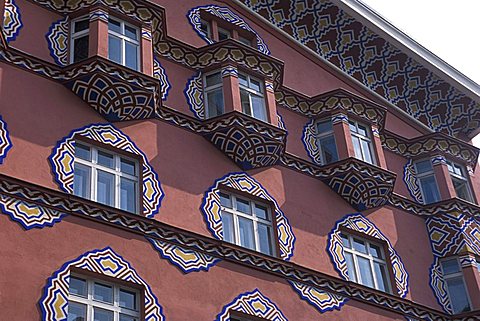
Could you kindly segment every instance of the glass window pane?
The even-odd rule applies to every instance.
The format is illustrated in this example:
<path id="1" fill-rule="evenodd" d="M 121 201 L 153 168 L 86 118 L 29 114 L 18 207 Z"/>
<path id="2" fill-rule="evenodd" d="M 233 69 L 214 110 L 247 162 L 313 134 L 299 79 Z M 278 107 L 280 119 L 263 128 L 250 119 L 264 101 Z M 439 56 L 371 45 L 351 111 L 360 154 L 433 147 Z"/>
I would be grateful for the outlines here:
<path id="1" fill-rule="evenodd" d="M 70 277 L 69 286 L 69 293 L 81 296 L 86 296 L 87 292 L 87 284 L 86 280 L 80 279 L 81 278 Z"/>
<path id="2" fill-rule="evenodd" d="M 325 121 L 317 123 L 317 132 L 318 134 L 325 133 L 332 131 L 333 131 L 333 129 L 331 121 Z"/>
<path id="3" fill-rule="evenodd" d="M 103 166 L 108 167 L 113 169 L 114 167 L 114 159 L 113 155 L 100 151 L 98 151 L 98 161 L 97 159 L 98 164 Z"/>
<path id="4" fill-rule="evenodd" d="M 79 196 L 85 198 L 90 198 L 90 168 L 86 166 L 76 163 L 74 165 L 74 195 Z"/>
<path id="5" fill-rule="evenodd" d="M 227 30 L 220 28 L 218 30 L 218 35 L 219 41 L 226 40 L 224 39 L 229 39 L 230 37 L 230 32 Z"/>
<path id="6" fill-rule="evenodd" d="M 363 160 L 368 163 L 372 164 L 373 162 L 372 154 L 371 153 L 369 141 L 361 140 L 362 149 L 363 153 Z"/>
<path id="7" fill-rule="evenodd" d="M 136 182 L 123 178 L 121 178 L 120 195 L 120 208 L 123 210 L 128 211 L 134 213 L 136 212 L 136 201 L 137 197 L 136 192 Z"/>
<path id="8" fill-rule="evenodd" d="M 362 154 L 360 143 L 360 139 L 358 137 L 352 136 L 352 141 L 354 149 L 356 159 L 361 159 L 361 160 L 363 159 Z"/>
<path id="9" fill-rule="evenodd" d="M 462 277 L 453 278 L 446 281 L 450 298 L 452 302 L 454 313 L 458 313 L 470 311 L 470 307 L 466 290 Z"/>
<path id="10" fill-rule="evenodd" d="M 360 283 L 369 287 L 374 287 L 374 283 L 371 269 L 370 262 L 369 260 L 359 256 L 357 256 L 358 265 L 360 274 L 361 281 Z"/>
<path id="11" fill-rule="evenodd" d="M 207 97 L 208 117 L 213 117 L 224 114 L 224 105 L 223 92 L 222 88 L 218 88 L 218 89 L 208 92 L 207 93 Z"/>
<path id="12" fill-rule="evenodd" d="M 367 252 L 367 250 L 365 242 L 362 240 L 361 240 L 354 238 L 353 241 L 353 247 L 355 250 L 366 254 Z"/>
<path id="13" fill-rule="evenodd" d="M 110 311 L 94 307 L 94 321 L 113 321 L 114 319 L 114 315 L 112 311 Z"/>
<path id="14" fill-rule="evenodd" d="M 251 220 L 239 217 L 239 221 L 240 245 L 247 248 L 251 249 L 255 249 L 253 223 Z"/>
<path id="15" fill-rule="evenodd" d="M 107 205 L 114 206 L 114 175 L 100 170 L 97 173 L 97 202 Z"/>
<path id="16" fill-rule="evenodd" d="M 341 234 L 340 233 L 340 238 L 341 236 L 342 240 L 343 245 L 347 247 L 347 248 L 351 248 L 350 240 L 349 239 L 347 235 Z"/>
<path id="17" fill-rule="evenodd" d="M 349 280 L 353 282 L 357 282 L 355 267 L 352 254 L 346 252 L 344 253 L 347 265 L 347 271 L 349 278 Z"/>
<path id="18" fill-rule="evenodd" d="M 69 302 L 68 305 L 68 314 L 67 321 L 85 321 L 86 319 L 86 305 L 81 304 L 73 302 Z"/>
<path id="19" fill-rule="evenodd" d="M 200 24 L 200 28 L 205 35 L 209 37 L 210 36 L 209 31 L 209 26 L 208 22 L 207 22 L 203 20 L 201 20 Z"/>
<path id="20" fill-rule="evenodd" d="M 127 309 L 135 310 L 137 309 L 136 302 L 136 293 L 134 292 L 129 291 L 121 289 L 120 288 L 119 295 L 119 303 L 120 307 L 129 308 Z"/>
<path id="21" fill-rule="evenodd" d="M 252 116 L 252 113 L 250 105 L 250 96 L 248 92 L 246 90 L 240 89 L 240 95 L 242 108 L 242 112 L 248 115 Z"/>
<path id="22" fill-rule="evenodd" d="M 115 36 L 109 35 L 108 40 L 109 40 L 108 47 L 108 51 L 109 59 L 120 64 L 122 64 L 122 57 L 121 48 L 122 48 L 121 44 L 121 40 Z"/>
<path id="23" fill-rule="evenodd" d="M 126 36 L 131 39 L 136 40 L 138 39 L 137 33 L 137 29 L 133 27 L 126 25 L 125 26 L 125 36 Z"/>
<path id="24" fill-rule="evenodd" d="M 233 224 L 233 218 L 231 214 L 224 211 L 222 213 L 222 217 L 223 237 L 224 241 L 226 241 L 231 243 L 235 243 L 234 231 Z"/>
<path id="25" fill-rule="evenodd" d="M 100 301 L 111 303 L 113 303 L 113 290 L 111 286 L 105 285 L 98 283 L 94 283 L 94 299 Z"/>
<path id="26" fill-rule="evenodd" d="M 90 161 L 91 160 L 90 147 L 83 145 L 79 143 L 75 143 L 75 157 L 78 157 L 82 159 Z"/>
<path id="27" fill-rule="evenodd" d="M 423 194 L 423 197 L 426 204 L 436 202 L 440 199 L 438 190 L 435 179 L 433 175 L 429 176 L 420 178 L 420 183 Z"/>
<path id="28" fill-rule="evenodd" d="M 357 129 L 355 123 L 353 121 L 349 121 L 349 128 L 351 132 L 356 133 L 357 133 Z"/>
<path id="29" fill-rule="evenodd" d="M 376 245 L 372 244 L 370 244 L 370 254 L 374 257 L 381 259 L 383 259 L 382 251 L 380 247 Z"/>
<path id="30" fill-rule="evenodd" d="M 138 45 L 130 43 L 131 42 L 125 42 L 125 66 L 135 70 L 138 70 Z"/>
<path id="31" fill-rule="evenodd" d="M 255 118 L 263 121 L 267 121 L 267 118 L 265 106 L 265 102 L 264 97 L 257 96 L 255 95 L 251 95 L 252 106 L 253 112 L 253 117 Z"/>
<path id="32" fill-rule="evenodd" d="M 358 133 L 363 136 L 367 137 L 368 135 L 367 136 L 367 131 L 366 127 L 360 124 L 358 124 Z"/>
<path id="33" fill-rule="evenodd" d="M 451 274 L 455 273 L 460 272 L 460 268 L 457 259 L 452 259 L 448 260 L 443 260 L 441 263 L 444 276 L 445 275 Z"/>
<path id="34" fill-rule="evenodd" d="M 252 79 L 250 81 L 250 85 L 249 87 L 257 92 L 261 93 L 262 92 L 263 92 L 261 84 L 258 80 Z"/>
<path id="35" fill-rule="evenodd" d="M 222 83 L 222 79 L 220 71 L 206 76 L 205 78 L 206 82 L 206 87 L 210 87 Z"/>
<path id="36" fill-rule="evenodd" d="M 120 314 L 120 317 L 119 321 L 137 321 L 138 319 L 134 317 L 122 314 Z"/>
<path id="37" fill-rule="evenodd" d="M 236 209 L 241 212 L 248 214 L 251 214 L 250 202 L 246 200 L 241 199 L 237 197 L 236 200 Z"/>
<path id="38" fill-rule="evenodd" d="M 457 197 L 468 201 L 472 201 L 471 200 L 470 194 L 467 182 L 460 179 L 454 178 L 452 176 L 452 180 L 456 193 Z"/>
<path id="39" fill-rule="evenodd" d="M 239 84 L 244 86 L 247 87 L 248 87 L 248 85 L 247 76 L 243 74 L 239 73 L 239 78 L 238 76 L 239 82 Z"/>
<path id="40" fill-rule="evenodd" d="M 136 175 L 136 162 L 121 158 L 120 164 L 120 168 L 121 172 L 134 176 Z"/>
<path id="41" fill-rule="evenodd" d="M 113 31 L 121 34 L 121 26 L 120 22 L 117 21 L 112 19 L 108 19 L 108 27 L 110 31 Z"/>
<path id="42" fill-rule="evenodd" d="M 378 285 L 378 289 L 385 292 L 389 292 L 388 282 L 387 277 L 386 269 L 384 265 L 374 262 L 374 267 L 376 279 Z"/>
<path id="43" fill-rule="evenodd" d="M 271 233 L 271 228 L 264 224 L 260 224 L 259 222 L 258 227 L 258 236 L 260 252 L 270 255 L 272 254 Z"/>
<path id="44" fill-rule="evenodd" d="M 415 163 L 415 165 L 416 173 L 419 174 L 432 171 L 432 165 L 430 160 L 423 160 L 425 161 L 420 161 Z"/>
<path id="45" fill-rule="evenodd" d="M 256 204 L 255 205 L 255 215 L 259 218 L 267 220 L 269 219 L 268 216 L 268 211 L 266 207 Z"/>
<path id="46" fill-rule="evenodd" d="M 81 32 L 79 31 L 87 30 L 89 27 L 89 19 L 85 19 L 81 20 L 75 21 L 74 26 L 74 33 Z"/>
<path id="47" fill-rule="evenodd" d="M 338 160 L 338 155 L 337 153 L 335 140 L 333 135 L 325 137 L 319 140 L 320 145 L 320 149 L 322 154 L 324 164 L 328 164 L 334 162 Z"/>
<path id="48" fill-rule="evenodd" d="M 219 194 L 220 198 L 220 202 L 222 206 L 224 206 L 228 208 L 232 208 L 230 197 L 228 194 L 220 193 Z"/>
<path id="49" fill-rule="evenodd" d="M 249 46 L 252 46 L 252 40 L 240 36 L 238 40 L 242 43 Z"/>
<path id="50" fill-rule="evenodd" d="M 73 63 L 83 60 L 88 58 L 89 46 L 89 38 L 88 33 L 87 35 L 73 39 Z"/>

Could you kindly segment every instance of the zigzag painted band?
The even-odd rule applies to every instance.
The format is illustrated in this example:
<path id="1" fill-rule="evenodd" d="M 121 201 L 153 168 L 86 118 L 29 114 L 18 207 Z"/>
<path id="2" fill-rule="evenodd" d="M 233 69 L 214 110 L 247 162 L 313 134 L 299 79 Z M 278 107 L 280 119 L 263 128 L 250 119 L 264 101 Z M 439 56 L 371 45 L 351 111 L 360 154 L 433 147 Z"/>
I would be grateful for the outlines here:
<path id="1" fill-rule="evenodd" d="M 66 66 L 68 63 L 67 59 L 68 57 L 68 45 L 69 37 L 68 33 L 69 27 L 69 21 L 68 16 L 55 22 L 51 25 L 46 35 L 49 50 L 51 56 L 58 65 L 62 66 Z"/>
<path id="2" fill-rule="evenodd" d="M 315 287 L 306 285 L 298 282 L 293 281 L 289 281 L 294 290 L 298 293 L 301 298 L 316 308 L 319 312 L 324 313 L 335 309 L 340 310 L 343 305 L 348 301 L 348 298 L 344 297 L 340 295 L 327 292 L 319 289 Z"/>
<path id="3" fill-rule="evenodd" d="M 7 155 L 8 151 L 12 148 L 12 143 L 10 139 L 9 131 L 8 131 L 6 122 L 3 120 L 1 116 L 0 117 L 0 164 L 2 164 Z"/>
<path id="4" fill-rule="evenodd" d="M 5 0 L 5 3 L 3 15 L 3 32 L 7 43 L 15 40 L 19 34 L 20 30 L 23 26 L 20 10 L 18 6 L 15 2 L 15 0 Z"/>
<path id="5" fill-rule="evenodd" d="M 168 93 L 171 87 L 171 85 L 169 82 L 168 77 L 165 70 L 158 59 L 154 58 L 153 77 L 158 79 L 161 85 L 161 90 L 162 94 L 161 98 L 162 100 L 166 100 L 168 95 Z"/>

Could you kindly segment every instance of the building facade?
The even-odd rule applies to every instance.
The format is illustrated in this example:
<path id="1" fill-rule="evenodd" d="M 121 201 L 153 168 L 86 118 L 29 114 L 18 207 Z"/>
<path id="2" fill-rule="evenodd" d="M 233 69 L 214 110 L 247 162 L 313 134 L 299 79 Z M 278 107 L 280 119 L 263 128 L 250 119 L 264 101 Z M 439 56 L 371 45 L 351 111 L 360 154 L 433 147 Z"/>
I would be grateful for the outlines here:
<path id="1" fill-rule="evenodd" d="M 221 321 L 302 320 L 436 320 L 480 320 L 480 180 L 477 167 L 479 150 L 470 144 L 480 127 L 480 100 L 461 77 L 411 49 L 345 1 L 290 1 L 50 0 L 6 0 L 0 4 L 3 15 L 0 60 L 0 320 L 146 321 L 215 320 Z"/>

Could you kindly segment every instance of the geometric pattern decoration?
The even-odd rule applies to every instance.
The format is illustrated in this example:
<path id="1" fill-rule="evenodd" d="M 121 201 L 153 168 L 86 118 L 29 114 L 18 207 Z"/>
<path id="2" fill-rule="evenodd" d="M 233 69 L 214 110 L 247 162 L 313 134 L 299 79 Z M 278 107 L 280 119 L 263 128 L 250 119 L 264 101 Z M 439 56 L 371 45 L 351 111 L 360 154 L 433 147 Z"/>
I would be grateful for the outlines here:
<path id="1" fill-rule="evenodd" d="M 92 124 L 79 129 L 75 129 L 67 136 L 58 142 L 49 158 L 56 181 L 62 190 L 73 195 L 74 164 L 75 154 L 75 139 L 80 136 L 92 140 L 111 146 L 116 149 L 118 149 L 140 156 L 142 160 L 142 176 L 143 213 L 146 217 L 151 218 L 158 212 L 164 194 L 157 174 L 150 165 L 145 155 L 135 144 L 129 137 L 116 128 L 111 124 Z"/>
<path id="2" fill-rule="evenodd" d="M 327 0 L 312 1 L 294 0 L 285 1 L 275 0 L 240 0 L 253 11 L 261 15 L 275 26 L 286 32 L 306 47 L 314 51 L 322 58 L 333 64 L 397 107 L 403 110 L 437 132 L 442 131 L 454 136 L 462 132 L 468 136 L 480 126 L 480 104 L 437 76 L 410 56 L 370 30 L 357 19 L 351 16 L 337 4 Z"/>
<path id="3" fill-rule="evenodd" d="M 415 167 L 413 162 L 412 159 L 409 159 L 404 167 L 404 175 L 403 179 L 405 183 L 410 194 L 414 200 L 422 204 L 424 203 L 423 198 L 418 180 L 416 177 Z"/>
<path id="4" fill-rule="evenodd" d="M 306 285 L 305 284 L 293 281 L 288 281 L 301 298 L 306 301 L 313 306 L 320 312 L 322 313 L 336 309 L 339 310 L 348 300 L 349 299 L 340 295 L 331 293 L 324 291 L 312 286 Z"/>
<path id="5" fill-rule="evenodd" d="M 51 25 L 46 35 L 49 50 L 51 56 L 58 65 L 62 66 L 66 66 L 68 63 L 67 59 L 68 57 L 69 28 L 69 21 L 68 16 L 55 22 Z"/>
<path id="6" fill-rule="evenodd" d="M 0 164 L 2 164 L 6 156 L 8 151 L 12 148 L 12 143 L 10 139 L 8 130 L 7 129 L 7 125 L 5 121 L 3 120 L 1 116 L 0 117 Z"/>
<path id="7" fill-rule="evenodd" d="M 164 242 L 160 240 L 147 237 L 147 238 L 152 244 L 155 249 L 160 253 L 161 257 L 166 259 L 185 273 L 202 271 L 208 271 L 210 267 L 211 267 L 221 260 L 208 255 L 194 250 L 184 248 L 175 244 Z"/>
<path id="8" fill-rule="evenodd" d="M 156 297 L 149 286 L 137 273 L 125 259 L 113 251 L 109 246 L 103 249 L 87 252 L 75 259 L 66 263 L 48 279 L 43 295 L 39 302 L 42 313 L 42 321 L 62 321 L 66 320 L 68 311 L 68 293 L 71 270 L 92 272 L 114 278 L 131 283 L 139 285 L 144 288 L 144 303 L 142 306 L 145 321 L 163 321 L 162 307 L 160 306 Z"/>
<path id="9" fill-rule="evenodd" d="M 308 155 L 312 160 L 316 164 L 322 164 L 320 150 L 317 143 L 315 123 L 316 121 L 315 119 L 311 119 L 305 126 L 303 131 L 302 140 L 303 143 Z"/>
<path id="10" fill-rule="evenodd" d="M 280 251 L 280 259 L 289 260 L 293 254 L 295 239 L 292 229 L 286 217 L 275 200 L 263 187 L 259 182 L 245 173 L 231 173 L 215 181 L 214 185 L 208 189 L 203 199 L 201 210 L 207 223 L 207 227 L 215 238 L 223 240 L 223 232 L 221 212 L 221 206 L 219 192 L 224 187 L 231 188 L 265 200 L 274 205 L 275 218 Z"/>
<path id="11" fill-rule="evenodd" d="M 203 78 L 201 72 L 198 72 L 192 76 L 187 82 L 186 87 L 184 91 L 185 96 L 190 109 L 196 118 L 201 119 L 205 119 L 205 109 L 203 95 Z"/>
<path id="12" fill-rule="evenodd" d="M 348 158 L 344 160 L 330 165 L 324 166 L 327 177 L 318 177 L 327 185 L 357 210 L 360 211 L 381 206 L 387 203 L 393 190 L 395 179 L 395 174 L 370 165 L 353 158 Z"/>
<path id="13" fill-rule="evenodd" d="M 213 44 L 215 42 L 207 37 L 209 36 L 201 30 L 201 11 L 203 11 L 214 16 L 224 20 L 231 24 L 255 34 L 256 38 L 257 45 L 257 49 L 264 54 L 269 55 L 270 51 L 264 41 L 243 19 L 226 7 L 221 7 L 213 5 L 206 6 L 202 6 L 198 7 L 192 9 L 188 12 L 187 17 L 190 23 L 199 36 L 209 44 Z"/>
<path id="14" fill-rule="evenodd" d="M 281 115 L 277 113 L 277 118 L 278 126 L 279 128 L 284 130 L 287 131 L 286 126 Z"/>
<path id="15" fill-rule="evenodd" d="M 36 205 L 31 203 L 6 196 L 0 194 L 0 208 L 2 212 L 10 216 L 11 219 L 21 224 L 24 229 L 27 230 L 34 228 L 42 228 L 48 226 L 53 226 L 55 223 L 60 221 L 67 214 L 45 207 Z"/>
<path id="16" fill-rule="evenodd" d="M 443 279 L 440 263 L 441 258 L 467 253 L 467 255 L 462 255 L 461 265 L 468 265 L 468 258 L 476 255 L 480 257 L 480 225 L 479 221 L 469 215 L 455 211 L 447 212 L 447 211 L 442 214 L 434 216 L 428 218 L 426 222 L 434 257 L 434 261 L 430 270 L 430 284 L 440 305 L 449 313 L 453 313 L 452 305 L 446 289 L 447 286 Z"/>
<path id="17" fill-rule="evenodd" d="M 462 162 L 466 163 L 473 168 L 476 166 L 480 152 L 480 149 L 470 144 L 446 135 L 442 133 L 433 133 L 409 139 L 399 136 L 391 132 L 384 130 L 381 137 L 382 141 L 382 146 L 404 157 L 415 158 L 427 155 L 443 155 L 449 158 L 455 158 Z"/>
<path id="18" fill-rule="evenodd" d="M 266 297 L 257 289 L 253 290 L 255 291 L 242 293 L 230 303 L 224 306 L 221 313 L 217 315 L 215 321 L 230 321 L 232 316 L 229 314 L 233 311 L 239 312 L 243 314 L 260 318 L 263 320 L 280 321 L 287 321 L 287 319 L 276 305 L 276 304 Z"/>
<path id="19" fill-rule="evenodd" d="M 356 213 L 347 215 L 337 222 L 335 226 L 329 234 L 327 250 L 337 271 L 344 279 L 349 280 L 347 269 L 347 265 L 344 253 L 343 243 L 340 234 L 343 229 L 349 229 L 375 238 L 384 241 L 388 247 L 388 252 L 397 290 L 400 297 L 404 298 L 408 291 L 408 280 L 409 276 L 400 258 L 388 239 L 383 234 L 374 224 L 360 213 Z"/>
<path id="20" fill-rule="evenodd" d="M 161 91 L 162 94 L 161 97 L 162 100 L 166 100 L 168 95 L 168 91 L 170 90 L 171 86 L 168 80 L 168 78 L 165 70 L 158 59 L 154 58 L 153 73 L 153 77 L 159 80 L 160 81 Z"/>
<path id="21" fill-rule="evenodd" d="M 271 166 L 277 163 L 284 151 L 286 139 L 286 132 L 283 130 L 261 121 L 257 120 L 238 112 L 230 112 L 205 122 L 205 132 L 204 137 L 217 147 L 221 151 L 231 159 L 241 168 L 245 170 L 262 167 Z"/>
<path id="22" fill-rule="evenodd" d="M 23 26 L 21 19 L 20 8 L 16 5 L 14 0 L 5 0 L 5 5 L 3 15 L 3 32 L 6 42 L 14 41 L 18 35 L 20 30 Z"/>

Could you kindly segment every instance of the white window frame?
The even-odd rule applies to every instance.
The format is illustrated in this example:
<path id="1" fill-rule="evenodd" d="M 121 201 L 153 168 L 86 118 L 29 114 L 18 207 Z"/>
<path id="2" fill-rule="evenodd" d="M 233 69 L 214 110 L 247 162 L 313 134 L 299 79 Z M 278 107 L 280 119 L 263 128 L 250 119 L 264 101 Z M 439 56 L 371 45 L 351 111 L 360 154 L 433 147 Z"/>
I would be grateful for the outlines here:
<path id="1" fill-rule="evenodd" d="M 221 88 L 222 92 L 222 97 L 224 105 L 223 107 L 224 109 L 223 113 L 225 113 L 225 100 L 223 84 L 223 78 L 220 70 L 217 70 L 203 74 L 203 92 L 204 96 L 205 114 L 205 118 L 207 119 L 213 117 L 220 116 L 218 115 L 214 115 L 216 116 L 209 115 L 208 101 L 207 97 L 207 93 L 212 92 L 218 89 L 219 88 Z M 220 83 L 212 86 L 207 87 L 207 84 L 206 77 L 217 73 L 219 73 L 221 79 Z"/>
<path id="2" fill-rule="evenodd" d="M 141 37 L 139 27 L 135 26 L 115 17 L 109 16 L 109 20 L 112 20 L 120 24 L 120 28 L 124 33 L 125 29 L 125 25 L 136 30 L 137 40 L 130 38 L 127 36 L 112 30 L 108 27 L 108 36 L 112 35 L 115 37 L 120 38 L 121 42 L 120 55 L 121 53 L 121 65 L 130 68 L 126 66 L 126 48 L 125 43 L 128 42 L 135 45 L 137 50 L 137 68 L 132 70 L 140 71 L 142 69 L 140 64 L 141 60 L 140 54 L 141 56 L 140 48 L 141 46 L 140 41 Z M 110 48 L 108 45 L 108 49 L 110 52 Z"/>
<path id="3" fill-rule="evenodd" d="M 234 240 L 234 244 L 241 246 L 240 236 L 239 217 L 253 221 L 253 230 L 255 246 L 254 250 L 266 255 L 276 256 L 276 246 L 274 225 L 273 221 L 274 217 L 270 205 L 239 195 L 223 190 L 218 193 L 228 195 L 230 199 L 231 208 L 221 205 L 221 212 L 227 212 L 232 215 L 233 219 Z M 260 247 L 258 229 L 258 223 L 261 223 L 270 227 L 270 232 L 271 254 L 261 252 Z M 239 198 L 250 203 L 250 207 L 251 215 L 241 212 L 236 209 L 236 199 Z M 267 209 L 267 215 L 270 219 L 270 221 L 257 217 L 255 213 L 255 204 L 256 204 Z"/>
<path id="4" fill-rule="evenodd" d="M 448 169 L 448 170 L 452 180 L 452 184 L 455 180 L 461 181 L 465 185 L 467 192 L 467 198 L 469 199 L 462 199 L 469 202 L 474 203 L 474 200 L 468 176 L 469 176 L 467 171 L 465 167 L 457 163 L 448 160 L 446 161 Z M 457 192 L 454 184 L 453 183 L 455 190 L 456 194 L 458 193 Z"/>
<path id="5" fill-rule="evenodd" d="M 469 311 L 472 311 L 472 305 L 470 297 L 468 291 L 468 289 L 460 263 L 457 257 L 451 258 L 453 257 L 449 257 L 440 260 L 440 266 L 442 273 L 443 279 L 445 283 L 445 287 L 452 306 L 452 311 L 453 309 L 453 303 L 451 299 L 452 297 L 450 293 L 449 287 L 447 284 L 447 280 L 452 279 L 459 278 L 459 276 L 462 280 L 464 286 L 465 292 L 470 309 Z M 459 268 L 459 272 L 458 272 L 447 274 L 444 273 L 443 266 L 442 262 L 446 261 L 450 261 L 451 260 L 456 260 Z M 454 313 L 462 313 L 462 311 L 456 312 L 454 310 Z"/>
<path id="6" fill-rule="evenodd" d="M 438 200 L 434 201 L 433 203 L 437 202 L 441 200 L 440 192 L 437 181 L 436 176 L 433 169 L 433 165 L 431 159 L 420 159 L 414 161 L 415 176 L 419 185 L 420 189 L 420 192 L 422 196 L 423 202 L 425 204 L 432 204 L 427 202 L 423 189 L 423 187 L 421 182 L 421 178 L 432 176 L 435 182 L 435 183 L 437 190 Z M 429 161 L 431 166 L 431 170 L 426 172 L 420 173 L 418 172 L 417 167 L 417 163 L 423 162 L 424 161 Z"/>
<path id="7" fill-rule="evenodd" d="M 371 126 L 365 124 L 357 121 L 353 119 L 348 119 L 349 125 L 350 133 L 352 137 L 352 145 L 354 145 L 353 142 L 354 137 L 359 140 L 361 156 L 359 159 L 365 162 L 370 163 L 370 162 L 366 160 L 365 153 L 363 146 L 361 142 L 363 141 L 367 142 L 368 147 L 368 151 L 372 160 L 371 164 L 376 165 L 376 158 L 375 151 L 373 147 L 373 143 L 371 137 Z M 366 136 L 359 133 L 359 126 L 364 126 L 366 130 Z M 352 131 L 350 128 L 351 125 L 355 126 L 356 132 Z"/>
<path id="8" fill-rule="evenodd" d="M 329 137 L 329 136 L 333 137 L 335 145 L 335 148 L 337 156 L 337 162 L 338 160 L 338 152 L 335 135 L 334 136 L 333 124 L 331 119 L 320 119 L 315 122 L 315 137 L 317 146 L 320 152 L 320 158 L 322 165 L 324 165 L 328 164 L 324 158 L 323 151 L 322 147 L 320 143 L 320 139 Z M 328 131 L 319 133 L 318 128 L 318 124 L 321 123 L 325 123 L 329 121 L 332 126 L 332 129 Z"/>
<path id="9" fill-rule="evenodd" d="M 68 297 L 68 303 L 72 302 L 85 305 L 87 306 L 86 317 L 86 321 L 93 321 L 94 313 L 94 308 L 100 308 L 114 313 L 114 321 L 120 321 L 120 314 L 122 314 L 136 318 L 137 321 L 140 321 L 141 317 L 140 292 L 136 289 L 103 280 L 74 273 L 69 277 L 72 277 L 85 280 L 87 287 L 87 297 L 80 296 L 69 292 Z M 97 283 L 109 286 L 113 288 L 113 303 L 102 302 L 94 299 L 94 284 Z M 122 307 L 121 308 L 119 303 L 120 293 L 120 289 L 135 293 L 137 311 L 126 308 Z"/>
<path id="10" fill-rule="evenodd" d="M 120 198 L 121 194 L 121 177 L 135 182 L 135 210 L 134 214 L 138 214 L 141 202 L 140 193 L 140 185 L 139 181 L 140 171 L 140 164 L 136 159 L 113 152 L 81 141 L 76 141 L 76 143 L 90 148 L 90 162 L 84 159 L 76 156 L 74 162 L 74 166 L 78 163 L 79 165 L 90 168 L 90 187 L 88 199 L 97 202 L 97 183 L 98 171 L 100 170 L 114 175 L 114 202 L 113 207 L 120 209 L 121 202 Z M 98 164 L 98 152 L 100 151 L 113 156 L 114 169 Z M 121 172 L 121 158 L 135 163 L 136 176 Z"/>
<path id="11" fill-rule="evenodd" d="M 77 39 L 82 37 L 86 35 L 87 35 L 89 39 L 89 30 L 90 26 L 86 29 L 79 32 L 74 32 L 75 28 L 75 23 L 79 21 L 86 20 L 89 22 L 89 17 L 87 16 L 83 16 L 72 20 L 72 21 L 70 25 L 70 37 L 69 41 L 70 45 L 70 60 L 69 58 L 70 63 L 74 63 L 74 41 Z"/>
<path id="12" fill-rule="evenodd" d="M 358 258 L 359 256 L 368 260 L 369 262 L 375 289 L 382 291 L 378 284 L 376 273 L 374 267 L 374 262 L 379 264 L 384 265 L 386 273 L 386 278 L 387 288 L 385 292 L 389 293 L 393 293 L 391 281 L 391 270 L 388 263 L 385 248 L 380 244 L 375 242 L 371 242 L 370 240 L 351 234 L 347 232 L 341 231 L 341 235 L 345 235 L 349 240 L 351 247 L 349 248 L 344 244 L 342 239 L 343 248 L 344 252 L 352 254 L 355 270 L 356 281 L 352 280 L 350 281 L 365 285 L 361 281 L 360 267 L 358 263 Z M 359 240 L 365 243 L 367 249 L 367 253 L 363 253 L 354 249 L 353 242 L 354 238 Z M 372 255 L 370 250 L 371 244 L 372 244 L 379 248 L 384 259 L 377 258 Z"/>
<path id="13" fill-rule="evenodd" d="M 239 87 L 240 93 L 243 89 L 244 90 L 248 93 L 249 101 L 249 109 L 250 114 L 246 114 L 253 118 L 258 119 L 265 122 L 268 122 L 268 112 L 265 99 L 266 99 L 265 90 L 265 85 L 264 81 L 258 78 L 254 77 L 242 72 L 239 72 L 239 78 L 241 74 L 242 75 L 246 78 L 248 86 L 247 87 L 241 84 L 239 79 Z M 254 117 L 252 99 L 252 95 L 254 95 L 261 98 L 263 102 L 263 106 L 265 114 L 266 119 L 261 119 Z M 250 85 L 252 80 L 253 80 L 257 81 L 260 85 L 260 92 L 250 88 Z M 242 107 L 242 112 L 243 110 L 243 105 Z"/>

